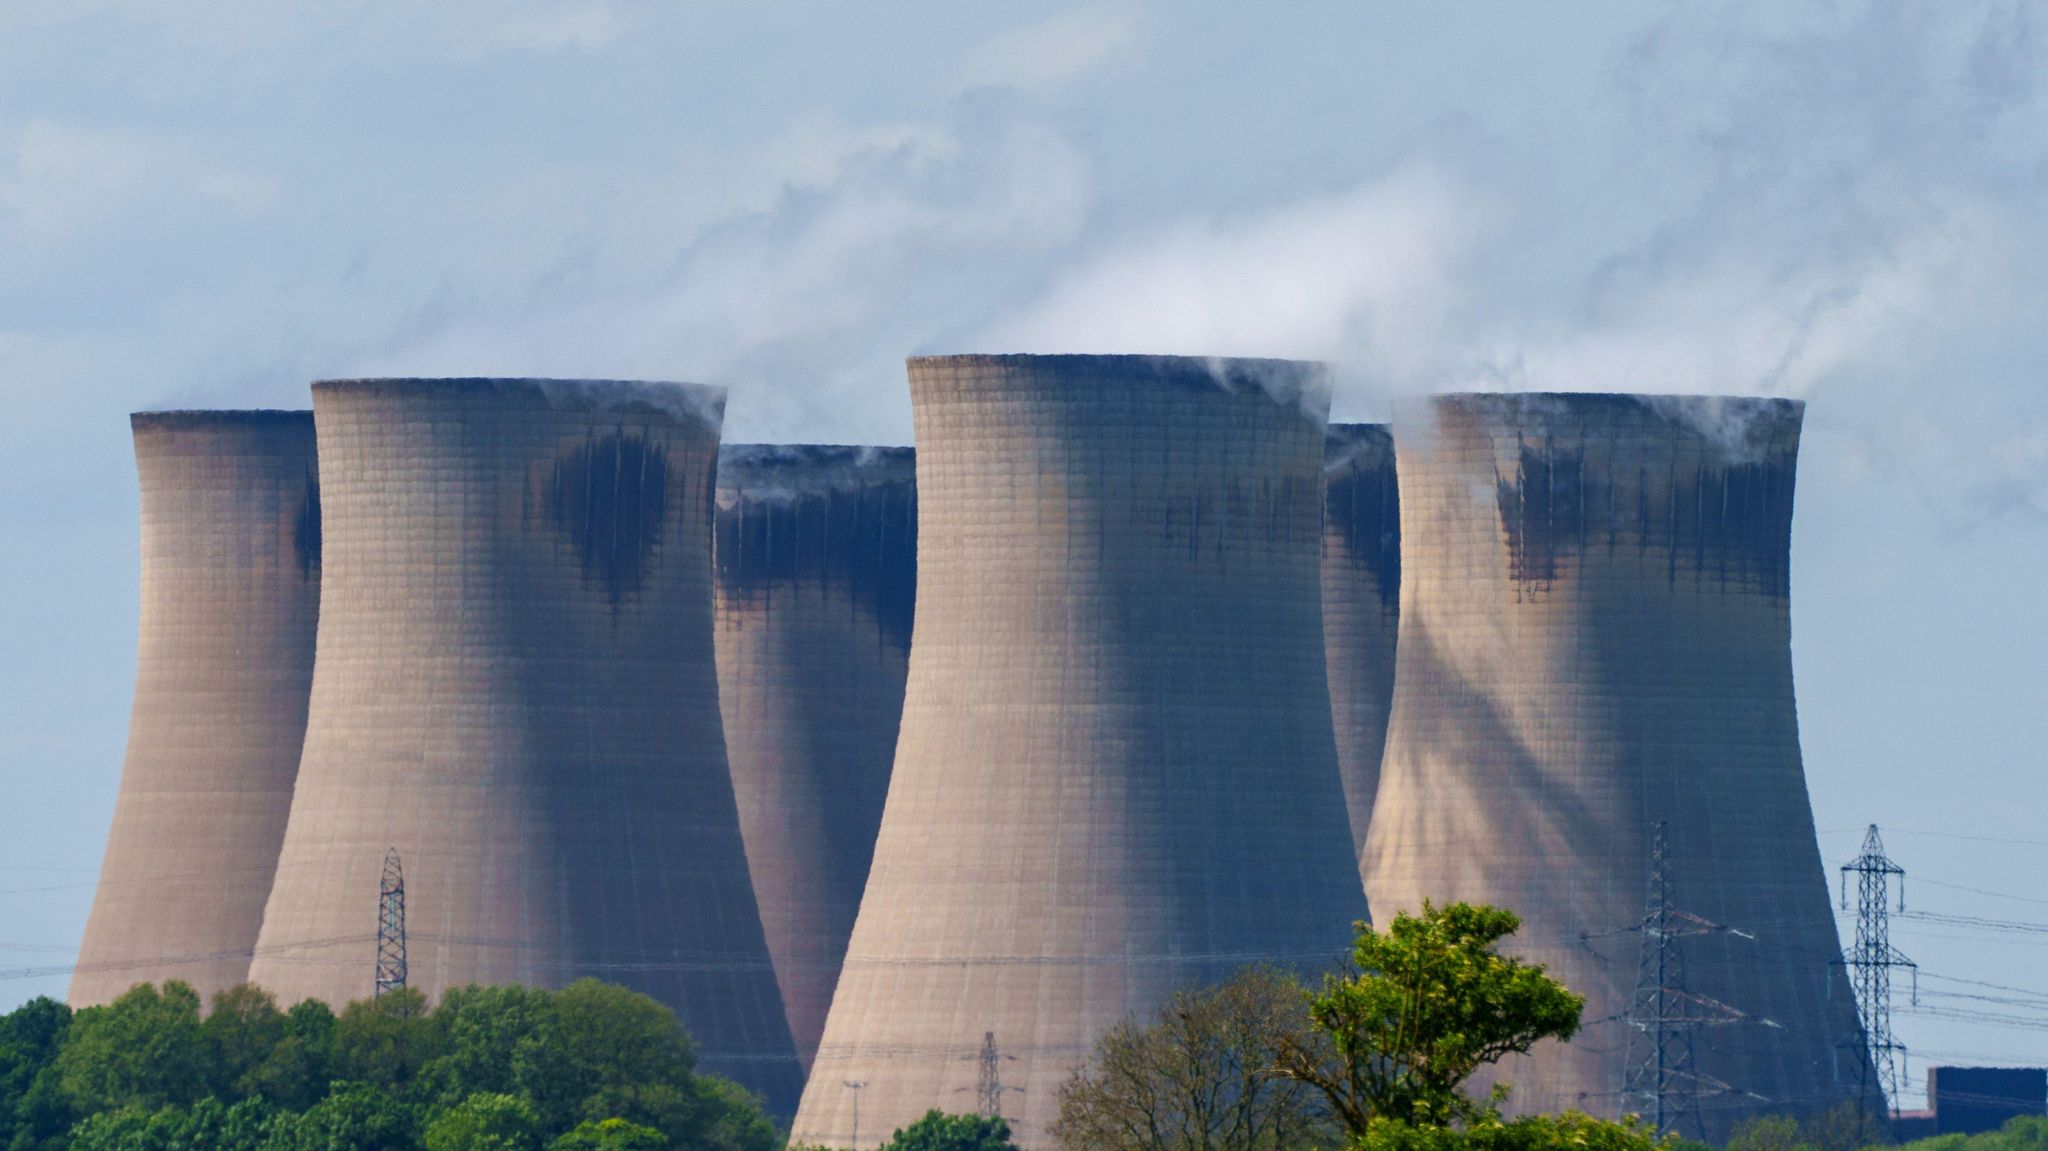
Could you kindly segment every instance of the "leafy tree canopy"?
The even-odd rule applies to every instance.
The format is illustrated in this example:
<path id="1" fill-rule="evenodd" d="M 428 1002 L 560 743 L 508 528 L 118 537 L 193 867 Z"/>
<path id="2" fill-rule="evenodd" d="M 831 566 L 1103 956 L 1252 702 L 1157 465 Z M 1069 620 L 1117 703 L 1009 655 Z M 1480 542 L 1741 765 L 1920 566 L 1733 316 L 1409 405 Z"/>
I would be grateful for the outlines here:
<path id="1" fill-rule="evenodd" d="M 1329 976 L 1308 1001 L 1308 1018 L 1316 1040 L 1291 1044 L 1278 1063 L 1280 1072 L 1322 1090 L 1335 1116 L 1355 1138 L 1376 1118 L 1400 1120 L 1418 1130 L 1486 1119 L 1493 1108 L 1465 1096 L 1460 1088 L 1476 1071 L 1510 1054 L 1523 1053 L 1545 1038 L 1568 1040 L 1576 1032 L 1585 1000 L 1549 976 L 1541 966 L 1500 953 L 1497 945 L 1521 926 L 1517 915 L 1499 908 L 1457 903 L 1439 908 L 1426 903 L 1420 915 L 1398 914 L 1383 932 L 1361 922 L 1354 945 L 1351 971 Z"/>
<path id="2" fill-rule="evenodd" d="M 889 1141 L 882 1145 L 881 1151 L 1017 1151 L 1010 1140 L 1010 1130 L 1006 1120 L 999 1117 L 949 1114 L 934 1108 L 907 1127 L 897 1130 Z"/>

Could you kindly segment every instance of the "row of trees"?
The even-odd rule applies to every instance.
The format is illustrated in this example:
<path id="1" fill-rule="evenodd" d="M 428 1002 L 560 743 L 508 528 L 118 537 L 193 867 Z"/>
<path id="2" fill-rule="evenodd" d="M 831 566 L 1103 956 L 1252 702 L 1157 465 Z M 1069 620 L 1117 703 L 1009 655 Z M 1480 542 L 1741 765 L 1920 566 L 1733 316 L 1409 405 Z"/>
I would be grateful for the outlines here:
<path id="1" fill-rule="evenodd" d="M 139 985 L 110 1005 L 77 1010 L 40 998 L 0 1018 L 0 1147 L 10 1151 L 607 1151 L 776 1151 L 782 1140 L 753 1097 L 729 1081 L 697 1073 L 692 1045 L 673 1013 L 650 997 L 588 979 L 557 992 L 514 986 L 457 988 L 431 1008 L 419 993 L 402 991 L 347 1005 L 338 1015 L 315 1000 L 282 1011 L 269 994 L 248 985 L 220 992 L 202 1016 L 200 998 L 185 984 Z"/>

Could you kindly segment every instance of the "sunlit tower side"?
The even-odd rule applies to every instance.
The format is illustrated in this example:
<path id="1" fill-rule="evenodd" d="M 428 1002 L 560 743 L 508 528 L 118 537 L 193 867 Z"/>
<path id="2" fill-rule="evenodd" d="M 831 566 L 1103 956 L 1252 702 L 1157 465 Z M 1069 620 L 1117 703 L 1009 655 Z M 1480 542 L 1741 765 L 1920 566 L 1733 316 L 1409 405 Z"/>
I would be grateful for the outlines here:
<path id="1" fill-rule="evenodd" d="M 1901 1083 L 1898 1063 L 1905 1050 L 1892 1033 L 1890 1022 L 1891 971 L 1895 967 L 1913 970 L 1915 1001 L 1917 997 L 1917 965 L 1889 943 L 1888 909 L 1890 880 L 1898 876 L 1897 910 L 1904 912 L 1904 869 L 1886 856 L 1877 825 L 1869 825 L 1858 857 L 1841 866 L 1843 909 L 1848 906 L 1847 881 L 1852 872 L 1858 879 L 1856 939 L 1843 961 L 1850 970 L 1863 1038 L 1864 1058 L 1860 1060 L 1859 1082 L 1862 1098 L 1889 1110 L 1900 1096 Z M 1879 1097 L 1870 1099 L 1873 1088 Z"/>
<path id="2" fill-rule="evenodd" d="M 373 996 L 380 998 L 388 991 L 403 989 L 407 983 L 407 956 L 405 886 L 401 860 L 395 847 L 387 851 L 379 891 L 379 925 L 377 939 L 377 966 Z"/>

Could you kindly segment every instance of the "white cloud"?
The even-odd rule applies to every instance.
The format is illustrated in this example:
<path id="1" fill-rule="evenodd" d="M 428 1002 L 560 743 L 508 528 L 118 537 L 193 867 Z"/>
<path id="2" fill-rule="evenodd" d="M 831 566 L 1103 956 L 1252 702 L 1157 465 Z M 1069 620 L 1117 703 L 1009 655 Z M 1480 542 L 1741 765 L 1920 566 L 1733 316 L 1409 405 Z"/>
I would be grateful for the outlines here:
<path id="1" fill-rule="evenodd" d="M 1133 2 L 1092 3 L 1064 11 L 1043 20 L 1007 30 L 970 49 L 952 74 L 958 88 L 1003 87 L 1030 90 L 1058 88 L 1101 64 L 1114 51 L 1126 50 L 1138 27 L 1139 13 Z"/>
<path id="2" fill-rule="evenodd" d="M 278 189 L 267 178 L 185 153 L 160 138 L 35 120 L 0 136 L 0 238 L 33 244 L 57 243 L 100 221 L 129 213 L 136 205 L 165 197 L 198 199 L 241 213 L 258 213 L 274 205 Z"/>

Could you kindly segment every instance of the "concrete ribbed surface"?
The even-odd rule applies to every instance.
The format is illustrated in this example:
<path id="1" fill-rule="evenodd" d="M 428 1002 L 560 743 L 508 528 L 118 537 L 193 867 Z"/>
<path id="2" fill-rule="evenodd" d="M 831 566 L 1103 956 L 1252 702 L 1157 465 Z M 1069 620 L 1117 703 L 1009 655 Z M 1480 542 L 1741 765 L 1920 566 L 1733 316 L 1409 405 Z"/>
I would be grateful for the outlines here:
<path id="1" fill-rule="evenodd" d="M 1007 1116 L 1026 1147 L 1044 1147 L 1062 1083 L 1114 1020 L 1153 1008 L 1176 984 L 1217 979 L 1256 959 L 1322 967 L 1339 959 L 1364 905 L 1351 848 L 1329 710 L 1319 593 L 1325 394 L 1315 365 L 1136 357 L 961 357 L 909 362 L 918 447 L 919 551 L 915 633 L 901 733 L 873 869 L 792 1140 L 851 1147 L 858 1082 L 860 1142 L 872 1147 L 931 1107 L 972 1111 L 984 1033 L 995 1034 Z"/>
<path id="2" fill-rule="evenodd" d="M 75 1007 L 108 1002 L 137 982 L 181 979 L 205 996 L 245 979 L 284 831 L 306 722 L 319 603 L 320 511 L 313 420 L 308 412 L 139 412 L 131 419 L 140 484 L 142 583 L 137 676 L 126 760 L 99 883 L 69 992 Z"/>
<path id="3" fill-rule="evenodd" d="M 915 593 L 916 503 L 913 453 L 910 449 L 808 445 L 728 445 L 721 450 L 716 513 L 717 649 L 721 708 L 749 865 L 798 1055 L 807 1065 L 818 1043 L 866 881 L 887 788 L 902 706 Z"/>
<path id="4" fill-rule="evenodd" d="M 378 879 L 386 848 L 399 849 L 407 878 L 411 984 L 433 996 L 465 982 L 558 985 L 589 975 L 641 989 L 675 1008 L 698 1042 L 703 1067 L 739 1079 L 787 1115 L 801 1080 L 749 881 L 725 756 L 713 661 L 710 519 L 723 390 L 617 381 L 333 381 L 314 385 L 327 525 L 322 617 L 304 760 L 252 977 L 288 1001 L 311 995 L 337 1004 L 372 992 Z"/>
<path id="5" fill-rule="evenodd" d="M 1856 1033 L 1849 989 L 1829 968 L 1839 952 L 1801 764 L 1790 654 L 1789 547 L 1801 405 L 1791 401 L 1583 395 L 1462 395 L 1421 403 L 1397 419 L 1403 575 L 1396 693 L 1366 853 L 1367 886 L 1382 914 L 1431 900 L 1479 900 L 1511 907 L 1527 921 L 1519 947 L 1588 998 L 1583 1035 L 1568 1046 L 1549 1044 L 1504 1068 L 1517 1110 L 1617 1112 L 1628 1040 L 1625 1012 L 1636 976 L 1650 823 L 1667 820 L 1677 907 L 1755 936 L 1708 935 L 1683 939 L 1689 991 L 1733 1006 L 1759 1022 L 1703 1028 L 1696 1039 L 1698 1071 L 1733 1088 L 1701 1100 L 1708 1133 L 1718 1141 L 1747 1113 L 1814 1110 L 1846 1096 L 1855 1065 L 1837 1050 Z"/>
<path id="6" fill-rule="evenodd" d="M 1340 424 L 1329 428 L 1324 469 L 1325 495 L 1322 566 L 1325 647 L 1338 752 L 1355 851 L 1362 853 L 1376 791 L 1393 691 L 1400 583 L 1399 497 L 1392 438 L 1386 425 Z"/>

